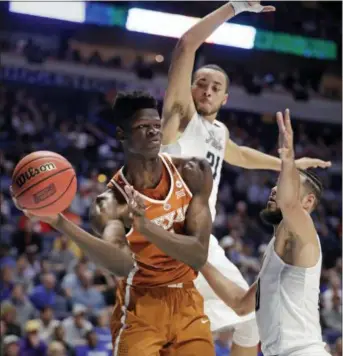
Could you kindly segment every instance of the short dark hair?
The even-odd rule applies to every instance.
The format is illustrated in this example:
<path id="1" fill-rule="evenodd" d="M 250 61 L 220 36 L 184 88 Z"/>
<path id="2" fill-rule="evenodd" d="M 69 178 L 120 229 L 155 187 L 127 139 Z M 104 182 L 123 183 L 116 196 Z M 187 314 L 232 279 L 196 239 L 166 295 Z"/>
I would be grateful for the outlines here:
<path id="1" fill-rule="evenodd" d="M 315 207 L 318 205 L 321 199 L 322 194 L 323 190 L 323 185 L 319 177 L 311 170 L 307 170 L 299 169 L 300 173 L 305 177 L 305 180 L 304 185 L 307 190 L 309 193 L 313 193 L 315 195 L 316 201 Z"/>
<path id="2" fill-rule="evenodd" d="M 224 74 L 226 81 L 226 85 L 225 92 L 227 93 L 229 89 L 230 81 L 229 77 L 225 70 L 219 66 L 215 64 L 207 64 L 197 69 L 195 73 L 202 69 L 211 69 L 217 71 L 218 71 Z"/>
<path id="3" fill-rule="evenodd" d="M 114 103 L 112 107 L 112 112 L 114 116 L 115 124 L 119 127 L 126 131 L 131 127 L 133 117 L 136 112 L 142 109 L 157 109 L 157 103 L 156 99 L 147 92 L 138 91 L 134 91 L 129 93 L 125 93 L 121 92 L 117 94 Z"/>

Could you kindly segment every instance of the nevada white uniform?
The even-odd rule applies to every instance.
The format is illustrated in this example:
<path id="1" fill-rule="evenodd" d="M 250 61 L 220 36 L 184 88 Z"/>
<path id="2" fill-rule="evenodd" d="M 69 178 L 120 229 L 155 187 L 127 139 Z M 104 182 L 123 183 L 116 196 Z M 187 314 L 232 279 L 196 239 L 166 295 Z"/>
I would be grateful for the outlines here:
<path id="1" fill-rule="evenodd" d="M 304 268 L 288 265 L 276 254 L 274 247 L 275 237 L 273 237 L 267 248 L 259 276 L 256 297 L 256 317 L 264 356 L 330 356 L 325 350 L 325 343 L 323 342 L 319 318 L 319 290 L 322 259 L 322 252 L 316 265 L 310 268 Z"/>
<path id="2" fill-rule="evenodd" d="M 224 124 L 216 120 L 212 123 L 206 120 L 196 113 L 188 124 L 184 132 L 176 142 L 162 147 L 162 151 L 175 156 L 188 157 L 194 156 L 207 159 L 211 166 L 213 175 L 213 187 L 209 202 L 213 221 L 216 213 L 216 204 L 222 166 L 224 158 L 226 143 L 226 129 Z M 205 312 L 208 316 L 211 322 L 211 327 L 212 331 L 234 326 L 236 325 L 255 318 L 255 313 L 240 317 L 220 299 L 216 295 L 206 281 L 201 273 L 195 281 L 198 289 L 204 298 L 204 302 Z M 208 261 L 213 265 L 228 278 L 243 288 L 248 289 L 249 287 L 237 267 L 226 257 L 223 249 L 219 246 L 218 240 L 211 234 L 209 248 Z M 241 346 L 255 346 L 258 342 L 254 336 L 255 340 L 236 340 Z"/>

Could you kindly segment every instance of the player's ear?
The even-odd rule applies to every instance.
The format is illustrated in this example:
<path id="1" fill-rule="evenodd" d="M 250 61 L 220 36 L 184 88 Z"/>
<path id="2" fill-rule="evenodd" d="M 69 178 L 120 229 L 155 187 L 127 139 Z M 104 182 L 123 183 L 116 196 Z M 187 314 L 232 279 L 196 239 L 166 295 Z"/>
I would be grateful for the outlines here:
<path id="1" fill-rule="evenodd" d="M 119 127 L 117 127 L 116 130 L 116 139 L 121 142 L 125 140 L 125 134 L 123 129 Z"/>
<path id="2" fill-rule="evenodd" d="M 315 203 L 315 199 L 316 199 L 314 194 L 312 193 L 305 195 L 303 202 L 303 207 L 307 210 L 313 209 Z"/>
<path id="3" fill-rule="evenodd" d="M 227 92 L 227 95 L 226 93 L 222 102 L 222 105 L 225 105 L 227 103 L 228 97 L 229 96 Z"/>

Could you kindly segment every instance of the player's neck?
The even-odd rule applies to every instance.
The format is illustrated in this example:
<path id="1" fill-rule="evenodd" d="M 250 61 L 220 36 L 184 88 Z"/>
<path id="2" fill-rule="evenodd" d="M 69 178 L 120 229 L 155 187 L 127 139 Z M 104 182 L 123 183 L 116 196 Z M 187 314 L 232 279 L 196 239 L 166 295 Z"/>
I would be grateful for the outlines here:
<path id="1" fill-rule="evenodd" d="M 161 179 L 163 165 L 162 161 L 159 156 L 153 159 L 147 159 L 141 156 L 134 155 L 130 155 L 125 163 L 123 172 L 128 182 L 136 189 L 146 189 L 153 188 L 157 186 Z"/>

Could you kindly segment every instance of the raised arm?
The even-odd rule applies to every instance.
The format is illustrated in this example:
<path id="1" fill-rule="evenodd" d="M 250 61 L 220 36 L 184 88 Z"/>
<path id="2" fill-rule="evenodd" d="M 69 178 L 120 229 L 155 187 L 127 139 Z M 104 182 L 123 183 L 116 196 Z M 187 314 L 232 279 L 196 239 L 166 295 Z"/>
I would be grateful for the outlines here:
<path id="1" fill-rule="evenodd" d="M 241 2 L 234 1 L 227 3 L 222 6 L 202 19 L 187 31 L 179 40 L 174 50 L 168 77 L 168 85 L 164 100 L 163 109 L 163 145 L 172 144 L 177 138 L 180 126 L 186 126 L 193 116 L 196 111 L 192 97 L 191 90 L 191 81 L 196 51 L 217 28 L 236 14 L 243 11 L 251 11 L 255 12 L 268 11 L 274 11 L 274 7 L 264 7 L 259 5 L 257 1 L 253 2 L 245 1 Z"/>
<path id="2" fill-rule="evenodd" d="M 167 231 L 145 218 L 144 213 L 144 204 L 138 195 L 132 188 L 126 187 L 126 191 L 130 199 L 133 203 L 131 207 L 134 215 L 134 227 L 141 233 L 151 242 L 168 255 L 190 266 L 196 270 L 198 270 L 207 262 L 209 239 L 212 227 L 212 221 L 208 202 L 212 187 L 212 174 L 210 166 L 206 160 L 191 159 L 184 167 L 185 172 L 183 177 L 187 183 L 186 174 L 193 185 L 188 184 L 193 196 L 187 211 L 185 221 L 185 234 L 177 234 L 173 232 Z"/>
<path id="3" fill-rule="evenodd" d="M 228 163 L 232 165 L 247 169 L 258 169 L 280 171 L 281 169 L 281 160 L 277 157 L 272 156 L 251 148 L 244 146 L 240 146 L 235 143 L 231 139 L 229 135 L 229 131 L 227 130 L 226 148 L 225 153 L 224 160 Z M 295 160 L 295 164 L 297 168 L 304 169 L 321 167 L 319 168 L 327 168 L 331 166 L 331 162 L 313 158 L 304 157 L 299 159 Z"/>
<path id="4" fill-rule="evenodd" d="M 309 213 L 303 206 L 301 192 L 301 178 L 298 170 L 295 164 L 294 158 L 293 137 L 293 131 L 292 129 L 289 110 L 286 109 L 284 116 L 279 111 L 277 114 L 277 120 L 279 128 L 279 151 L 282 163 L 282 166 L 278 181 L 277 187 L 276 200 L 278 205 L 282 212 L 283 218 L 283 223 L 288 231 L 296 237 L 296 241 L 301 243 L 301 247 L 310 247 L 302 252 L 311 251 L 305 256 L 306 260 L 310 259 L 312 261 L 303 261 L 312 265 L 318 260 L 319 248 L 316 230 L 312 219 Z M 305 192 L 303 186 L 303 193 L 308 195 L 308 204 L 316 199 L 314 194 Z"/>
<path id="5" fill-rule="evenodd" d="M 203 268 L 200 271 L 213 290 L 221 300 L 236 312 L 236 314 L 242 316 L 254 311 L 255 307 L 255 298 L 257 286 L 257 281 L 247 290 L 243 289 L 235 283 L 231 281 L 221 273 L 221 272 L 208 262 L 207 262 Z"/>

